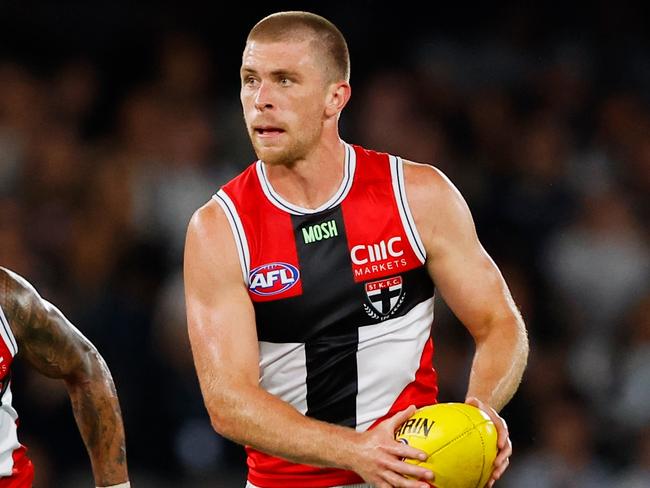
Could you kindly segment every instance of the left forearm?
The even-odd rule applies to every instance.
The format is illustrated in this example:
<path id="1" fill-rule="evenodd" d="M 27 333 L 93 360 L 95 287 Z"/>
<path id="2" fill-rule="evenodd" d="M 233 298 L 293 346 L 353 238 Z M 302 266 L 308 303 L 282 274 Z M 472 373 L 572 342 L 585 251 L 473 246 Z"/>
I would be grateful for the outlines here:
<path id="1" fill-rule="evenodd" d="M 467 397 L 476 397 L 492 406 L 495 410 L 499 411 L 505 406 L 515 393 L 520 382 L 526 365 L 528 354 L 528 342 L 524 326 L 521 320 L 508 318 L 503 323 L 490 328 L 490 333 L 476 341 L 476 350 L 470 375 Z"/>
<path id="2" fill-rule="evenodd" d="M 66 381 L 72 404 L 74 415 L 81 435 L 90 457 L 94 476 L 97 486 L 108 486 L 122 483 L 128 480 L 124 429 L 118 400 L 110 373 L 102 359 L 98 354 L 87 374 Z"/>

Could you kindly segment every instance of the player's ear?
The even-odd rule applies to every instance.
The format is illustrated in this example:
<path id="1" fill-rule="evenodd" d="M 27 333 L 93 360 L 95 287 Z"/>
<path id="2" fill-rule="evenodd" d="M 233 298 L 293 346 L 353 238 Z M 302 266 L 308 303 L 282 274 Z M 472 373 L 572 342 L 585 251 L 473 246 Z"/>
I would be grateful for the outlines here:
<path id="1" fill-rule="evenodd" d="M 351 95 L 351 89 L 350 84 L 345 81 L 338 81 L 329 85 L 326 97 L 325 111 L 326 117 L 333 117 L 338 115 L 343 109 L 349 100 Z"/>

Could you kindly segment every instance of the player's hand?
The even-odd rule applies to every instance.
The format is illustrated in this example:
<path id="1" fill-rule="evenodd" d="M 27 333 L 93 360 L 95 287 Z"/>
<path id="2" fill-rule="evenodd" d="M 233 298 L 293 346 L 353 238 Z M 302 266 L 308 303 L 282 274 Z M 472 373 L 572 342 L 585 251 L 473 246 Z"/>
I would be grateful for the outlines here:
<path id="1" fill-rule="evenodd" d="M 434 475 L 429 469 L 406 463 L 403 459 L 427 460 L 426 454 L 422 451 L 395 440 L 394 436 L 397 428 L 411 416 L 417 410 L 413 405 L 397 413 L 379 424 L 373 429 L 360 434 L 354 458 L 351 462 L 351 469 L 361 476 L 366 482 L 378 488 L 432 488 L 428 482 L 433 482 Z M 406 479 L 405 474 L 417 479 Z"/>
<path id="2" fill-rule="evenodd" d="M 491 488 L 498 479 L 502 476 L 509 464 L 509 459 L 512 453 L 512 444 L 509 437 L 508 427 L 504 419 L 491 407 L 487 404 L 474 397 L 470 397 L 466 399 L 466 403 L 477 407 L 488 415 L 496 427 L 498 435 L 497 445 L 498 449 L 497 456 L 494 462 L 494 468 L 490 479 L 487 484 L 487 488 Z"/>

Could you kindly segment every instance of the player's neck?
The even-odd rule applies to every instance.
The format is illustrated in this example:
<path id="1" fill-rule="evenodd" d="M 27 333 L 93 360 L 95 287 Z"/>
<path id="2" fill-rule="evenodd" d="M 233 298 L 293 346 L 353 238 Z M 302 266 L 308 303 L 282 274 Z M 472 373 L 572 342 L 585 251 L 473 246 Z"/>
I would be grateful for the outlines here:
<path id="1" fill-rule="evenodd" d="M 343 141 L 338 138 L 333 143 L 320 145 L 305 158 L 297 161 L 290 166 L 280 165 L 265 165 L 267 177 L 274 190 L 287 201 L 297 206 L 309 209 L 316 209 L 329 200 L 339 188 L 343 179 L 346 149 Z"/>

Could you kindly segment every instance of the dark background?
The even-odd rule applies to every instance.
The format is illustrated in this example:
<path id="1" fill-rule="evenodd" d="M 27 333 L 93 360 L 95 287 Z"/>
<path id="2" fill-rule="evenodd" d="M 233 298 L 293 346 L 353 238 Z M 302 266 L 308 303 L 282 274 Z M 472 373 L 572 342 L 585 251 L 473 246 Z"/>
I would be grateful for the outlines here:
<path id="1" fill-rule="evenodd" d="M 124 413 L 132 480 L 136 487 L 240 487 L 245 477 L 242 450 L 217 436 L 211 428 L 201 400 L 186 337 L 181 274 L 184 232 L 192 211 L 254 158 L 244 130 L 238 99 L 240 58 L 247 32 L 265 14 L 284 9 L 307 9 L 330 18 L 347 37 L 351 52 L 353 97 L 341 120 L 344 139 L 438 166 L 456 183 L 471 207 L 483 244 L 500 266 L 529 327 L 533 353 L 521 389 L 504 411 L 516 449 L 502 487 L 650 487 L 650 315 L 648 227 L 648 191 L 650 184 L 650 16 L 643 2 L 495 2 L 469 3 L 286 2 L 219 5 L 200 2 L 0 2 L 0 264 L 22 273 L 96 344 L 112 370 Z M 29 448 L 37 469 L 36 487 L 91 486 L 90 468 L 62 385 L 29 372 L 18 360 L 13 386 L 14 402 L 21 416 L 20 438 Z M 463 400 L 472 348 L 465 331 L 440 301 L 434 331 L 442 401 Z"/>

